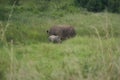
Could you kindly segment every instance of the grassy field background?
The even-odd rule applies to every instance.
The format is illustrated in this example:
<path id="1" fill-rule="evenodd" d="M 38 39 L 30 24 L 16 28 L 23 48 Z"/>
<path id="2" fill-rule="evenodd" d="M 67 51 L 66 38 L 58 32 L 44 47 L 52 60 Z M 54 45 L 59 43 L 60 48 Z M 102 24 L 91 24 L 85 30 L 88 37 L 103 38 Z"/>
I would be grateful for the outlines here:
<path id="1" fill-rule="evenodd" d="M 24 43 L 19 43 L 16 45 L 14 45 L 14 40 L 9 41 L 8 44 L 10 45 L 2 46 L 1 45 L 0 52 L 0 65 L 1 63 L 0 72 L 1 80 L 81 80 L 79 79 L 86 80 L 111 80 L 118 80 L 120 79 L 119 75 L 120 75 L 119 69 L 120 70 L 120 39 L 118 36 L 114 36 L 114 33 L 119 33 L 119 24 L 120 26 L 119 19 L 119 15 L 117 14 L 111 14 L 107 13 L 108 18 L 106 21 L 106 13 L 89 13 L 85 14 L 82 13 L 78 14 L 73 14 L 65 15 L 65 16 L 58 19 L 44 18 L 36 18 L 36 16 L 29 17 L 28 21 L 32 21 L 30 22 L 19 25 L 15 24 L 23 28 L 24 25 L 24 30 L 28 29 L 30 33 L 30 37 L 32 37 L 30 41 L 26 39 L 25 39 L 24 35 L 21 36 L 20 41 L 26 42 Z M 48 42 L 47 37 L 46 30 L 54 24 L 67 24 L 74 25 L 77 32 L 77 36 L 68 40 L 62 42 L 64 43 L 61 44 L 53 44 Z M 12 25 L 15 25 L 14 22 L 8 27 L 11 28 L 7 31 L 12 30 Z M 18 35 L 18 39 L 20 37 L 19 35 L 14 32 L 13 31 L 13 37 L 16 38 L 14 36 Z M 112 32 L 115 28 L 116 32 Z M 21 31 L 17 33 L 23 34 Z M 7 35 L 12 35 L 12 33 L 10 34 Z"/>
<path id="2" fill-rule="evenodd" d="M 79 10 L 76 8 L 72 7 L 66 11 L 52 9 L 52 11 L 38 12 L 39 11 L 35 9 L 37 8 L 29 7 L 33 4 L 31 3 L 28 5 L 24 4 L 21 6 L 15 7 L 12 14 L 11 15 L 9 22 L 6 22 L 9 20 L 1 20 L 0 23 L 0 33 L 1 31 L 0 38 L 0 80 L 120 80 L 120 14 L 113 13 L 109 13 L 106 11 L 99 13 L 87 12 L 89 11 L 83 10 Z M 48 37 L 45 31 L 54 25 L 73 25 L 76 30 L 77 35 L 73 38 L 64 41 L 60 44 L 55 44 L 48 42 Z M 9 23 L 9 25 L 6 31 L 4 37 L 2 34 L 5 28 Z M 7 10 L 8 9 L 12 7 L 7 6 Z"/>

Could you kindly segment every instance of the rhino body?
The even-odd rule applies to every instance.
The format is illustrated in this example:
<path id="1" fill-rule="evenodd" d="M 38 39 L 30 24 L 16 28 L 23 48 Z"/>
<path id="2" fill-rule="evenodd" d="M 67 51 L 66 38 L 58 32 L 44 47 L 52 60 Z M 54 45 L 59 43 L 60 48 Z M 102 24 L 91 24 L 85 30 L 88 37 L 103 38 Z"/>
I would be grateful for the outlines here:
<path id="1" fill-rule="evenodd" d="M 47 29 L 47 33 L 50 37 L 52 35 L 59 36 L 61 40 L 64 40 L 75 36 L 76 34 L 74 27 L 70 26 L 60 25 L 55 26 L 51 27 L 48 31 Z"/>

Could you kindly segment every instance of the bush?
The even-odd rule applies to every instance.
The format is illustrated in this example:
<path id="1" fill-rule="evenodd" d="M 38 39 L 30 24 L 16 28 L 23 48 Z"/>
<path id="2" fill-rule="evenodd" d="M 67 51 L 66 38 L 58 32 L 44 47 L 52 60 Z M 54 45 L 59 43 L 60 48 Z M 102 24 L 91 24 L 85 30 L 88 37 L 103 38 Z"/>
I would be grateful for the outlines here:
<path id="1" fill-rule="evenodd" d="M 15 1 L 15 5 L 19 5 L 20 4 L 20 0 L 9 0 L 9 4 L 12 5 L 14 4 Z"/>
<path id="2" fill-rule="evenodd" d="M 0 7 L 0 20 L 5 20 L 9 17 L 8 16 L 9 9 L 3 8 L 5 7 Z"/>
<path id="3" fill-rule="evenodd" d="M 79 6 L 86 7 L 87 3 L 89 0 L 75 0 L 75 3 Z"/>
<path id="4" fill-rule="evenodd" d="M 89 0 L 86 6 L 87 10 L 90 11 L 98 12 L 103 10 L 104 8 L 104 7 L 101 0 L 100 1 L 94 0 Z"/>
<path id="5" fill-rule="evenodd" d="M 115 12 L 120 13 L 120 0 L 109 0 L 108 3 L 108 10 L 111 12 Z"/>
<path id="6" fill-rule="evenodd" d="M 98 0 L 100 1 L 96 0 L 78 0 L 74 1 L 77 2 L 75 3 L 81 7 L 87 8 L 88 11 L 99 12 L 99 11 L 103 11 L 104 9 L 108 9 L 108 11 L 113 12 L 115 12 L 120 13 L 120 0 Z"/>

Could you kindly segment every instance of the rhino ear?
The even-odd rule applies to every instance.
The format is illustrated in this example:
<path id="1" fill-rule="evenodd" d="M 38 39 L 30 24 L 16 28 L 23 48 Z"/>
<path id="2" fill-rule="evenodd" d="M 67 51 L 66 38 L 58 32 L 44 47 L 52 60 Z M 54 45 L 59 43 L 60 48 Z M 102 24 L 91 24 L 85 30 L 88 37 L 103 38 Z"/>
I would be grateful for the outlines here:
<path id="1" fill-rule="evenodd" d="M 46 32 L 49 33 L 48 29 Z"/>

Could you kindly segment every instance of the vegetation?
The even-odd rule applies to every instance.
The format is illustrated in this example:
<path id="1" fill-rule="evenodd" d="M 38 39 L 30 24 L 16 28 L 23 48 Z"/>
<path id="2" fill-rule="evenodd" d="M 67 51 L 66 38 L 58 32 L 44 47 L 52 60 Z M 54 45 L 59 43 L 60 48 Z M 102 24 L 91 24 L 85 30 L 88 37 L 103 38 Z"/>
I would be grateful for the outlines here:
<path id="1" fill-rule="evenodd" d="M 119 0 L 99 0 L 97 3 L 97 0 L 27 0 L 0 0 L 0 80 L 120 80 L 120 41 L 120 17 L 119 13 L 120 9 Z M 54 25 L 58 25 L 61 24 L 65 24 L 72 25 L 76 28 L 77 36 L 73 38 L 64 41 L 60 44 L 54 44 L 48 42 L 48 37 L 46 33 L 47 29 Z M 99 13 L 93 13 L 98 11 Z M 94 12 L 87 12 L 92 11 Z M 109 13 L 114 12 L 116 13 Z M 104 11 L 100 12 L 99 11 Z"/>
<path id="2" fill-rule="evenodd" d="M 86 37 L 76 36 L 75 38 L 65 41 L 61 44 L 43 43 L 34 44 L 28 45 L 12 45 L 12 41 L 10 47 L 4 47 L 0 49 L 0 55 L 1 70 L 2 68 L 1 75 L 1 80 L 10 80 L 8 79 L 15 80 L 36 80 L 40 79 L 45 80 L 68 80 L 73 79 L 80 80 L 78 79 L 87 80 L 85 79 L 92 80 L 90 79 L 94 80 L 98 79 L 99 80 L 118 80 L 120 79 L 119 75 L 119 67 L 120 65 L 119 60 L 120 52 L 119 48 L 120 48 L 119 44 L 120 44 L 119 40 L 120 40 L 119 38 L 112 38 L 104 39 L 93 37 Z M 4 73 L 3 74 L 3 69 L 6 72 Z"/>
<path id="3" fill-rule="evenodd" d="M 85 9 L 86 7 L 88 11 L 91 11 L 98 12 L 102 11 L 106 9 L 111 12 L 115 12 L 120 13 L 120 1 L 118 0 L 98 0 L 100 1 L 94 0 L 75 0 L 78 2 L 75 2 L 79 4 L 77 5 L 84 7 Z"/>

